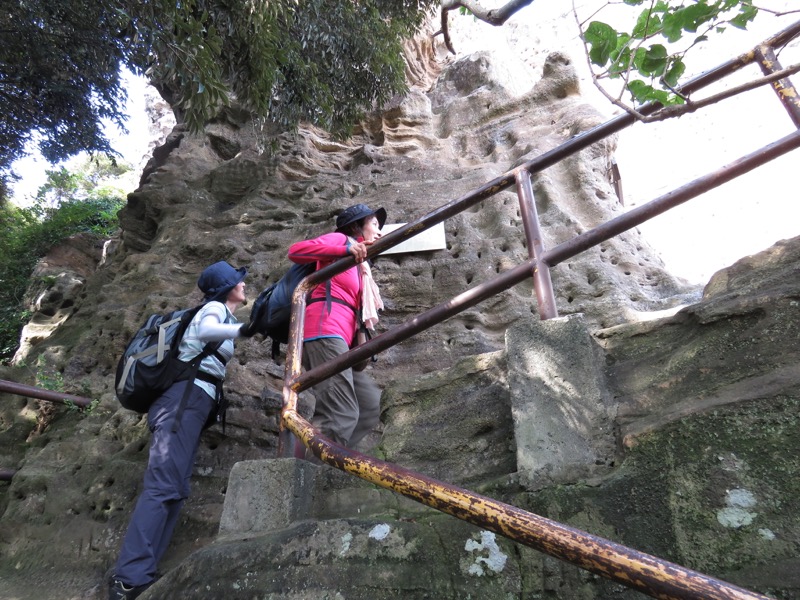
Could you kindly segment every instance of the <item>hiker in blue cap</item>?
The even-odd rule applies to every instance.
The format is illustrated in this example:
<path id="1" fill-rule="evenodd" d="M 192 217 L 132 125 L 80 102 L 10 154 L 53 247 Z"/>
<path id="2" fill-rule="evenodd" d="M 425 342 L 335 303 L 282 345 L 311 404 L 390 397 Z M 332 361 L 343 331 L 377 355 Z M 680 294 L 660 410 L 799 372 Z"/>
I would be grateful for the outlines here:
<path id="1" fill-rule="evenodd" d="M 199 275 L 198 286 L 204 294 L 204 304 L 189 324 L 179 347 L 179 358 L 187 362 L 201 353 L 208 342 L 221 342 L 218 348 L 202 360 L 195 382 L 177 381 L 151 405 L 147 415 L 151 436 L 149 458 L 144 477 L 144 487 L 133 512 L 109 586 L 109 600 L 129 600 L 137 597 L 155 581 L 157 567 L 169 543 L 181 509 L 190 492 L 190 478 L 202 431 L 207 426 L 220 394 L 227 363 L 234 353 L 234 338 L 253 336 L 252 323 L 240 324 L 232 313 L 245 301 L 246 267 L 236 269 L 223 260 L 209 266 Z M 193 386 L 183 406 L 181 402 L 187 385 Z"/>

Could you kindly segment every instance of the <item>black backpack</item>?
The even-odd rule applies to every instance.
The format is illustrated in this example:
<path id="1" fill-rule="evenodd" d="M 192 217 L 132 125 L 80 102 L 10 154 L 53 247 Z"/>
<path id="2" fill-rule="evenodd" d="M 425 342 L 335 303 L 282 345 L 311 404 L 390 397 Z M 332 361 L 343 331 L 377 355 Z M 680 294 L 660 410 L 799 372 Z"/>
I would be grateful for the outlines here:
<path id="1" fill-rule="evenodd" d="M 280 351 L 280 344 L 288 343 L 292 296 L 299 283 L 306 277 L 316 270 L 316 262 L 299 264 L 294 262 L 289 269 L 278 281 L 264 289 L 256 299 L 251 310 L 250 321 L 256 323 L 255 332 L 272 339 L 272 358 L 276 360 Z M 329 279 L 325 284 L 326 292 L 325 298 L 314 298 L 308 303 L 326 301 L 328 313 L 332 301 L 347 306 L 358 316 L 358 309 L 344 301 L 331 295 L 331 284 Z"/>
<path id="2" fill-rule="evenodd" d="M 288 342 L 292 295 L 300 281 L 316 270 L 316 262 L 300 264 L 294 263 L 289 269 L 279 280 L 262 291 L 254 302 L 249 321 L 256 323 L 256 332 L 272 339 L 272 355 L 273 359 L 278 356 L 281 343 L 285 344 Z"/>
<path id="3" fill-rule="evenodd" d="M 128 344 L 118 363 L 115 380 L 115 391 L 120 404 L 125 408 L 141 413 L 146 413 L 157 398 L 177 381 L 190 380 L 190 386 L 196 377 L 200 364 L 204 358 L 216 352 L 222 342 L 208 342 L 201 352 L 189 362 L 182 361 L 178 358 L 180 342 L 190 322 L 203 305 L 192 308 L 172 311 L 167 313 L 150 315 Z"/>

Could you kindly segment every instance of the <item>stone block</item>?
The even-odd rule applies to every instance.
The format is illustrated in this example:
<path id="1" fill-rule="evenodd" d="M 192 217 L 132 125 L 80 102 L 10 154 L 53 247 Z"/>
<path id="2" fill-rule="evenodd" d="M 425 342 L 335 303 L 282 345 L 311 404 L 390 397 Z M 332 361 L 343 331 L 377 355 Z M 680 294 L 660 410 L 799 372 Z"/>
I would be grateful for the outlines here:
<path id="1" fill-rule="evenodd" d="M 242 461 L 235 464 L 231 470 L 220 523 L 219 534 L 225 536 L 264 532 L 287 527 L 297 521 L 307 518 L 312 503 L 314 486 L 318 468 L 304 460 L 284 458 L 277 459 Z"/>
<path id="2" fill-rule="evenodd" d="M 544 321 L 520 321 L 507 331 L 509 381 L 514 429 L 517 446 L 517 465 L 521 483 L 531 489 L 538 489 L 546 485 L 571 482 L 596 475 L 612 466 L 615 446 L 613 430 L 614 407 L 602 371 L 602 353 L 590 334 L 581 315 L 572 316 Z"/>

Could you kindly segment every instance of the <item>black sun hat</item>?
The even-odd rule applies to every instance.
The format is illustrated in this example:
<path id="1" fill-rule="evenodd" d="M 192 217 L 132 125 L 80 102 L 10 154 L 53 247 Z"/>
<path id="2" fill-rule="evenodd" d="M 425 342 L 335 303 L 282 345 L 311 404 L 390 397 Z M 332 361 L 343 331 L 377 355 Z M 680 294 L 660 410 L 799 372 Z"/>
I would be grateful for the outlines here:
<path id="1" fill-rule="evenodd" d="M 383 207 L 373 210 L 364 204 L 357 204 L 344 209 L 338 216 L 336 222 L 336 231 L 340 232 L 349 225 L 370 216 L 375 215 L 379 224 L 379 230 L 383 227 L 387 217 L 387 212 Z"/>

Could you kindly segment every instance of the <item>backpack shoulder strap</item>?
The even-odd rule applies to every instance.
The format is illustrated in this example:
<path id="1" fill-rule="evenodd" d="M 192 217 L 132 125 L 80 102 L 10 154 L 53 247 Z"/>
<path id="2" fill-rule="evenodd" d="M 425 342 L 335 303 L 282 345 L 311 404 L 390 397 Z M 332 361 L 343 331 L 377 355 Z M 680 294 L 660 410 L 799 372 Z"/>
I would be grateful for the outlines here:
<path id="1" fill-rule="evenodd" d="M 190 367 L 189 376 L 187 380 L 187 384 L 177 409 L 173 426 L 172 431 L 177 432 L 182 415 L 191 392 L 201 363 L 203 359 L 212 354 L 216 353 L 223 341 L 217 341 L 215 342 L 208 342 L 200 353 L 189 363 Z"/>
<path id="2" fill-rule="evenodd" d="M 213 355 L 224 365 L 226 361 L 219 353 L 218 351 L 223 342 L 223 340 L 206 343 L 202 350 L 188 363 L 189 369 L 187 380 L 187 384 L 176 412 L 175 419 L 172 430 L 173 432 L 177 432 L 189 395 L 191 392 L 201 364 L 206 357 Z M 224 322 L 229 322 L 230 318 L 226 311 Z M 198 310 L 193 317 L 197 315 Z"/>
<path id="3" fill-rule="evenodd" d="M 325 300 L 327 313 L 330 314 L 332 309 L 332 302 L 343 304 L 351 308 L 357 315 L 359 310 L 341 299 L 332 297 L 331 288 L 331 281 L 329 278 L 325 284 Z M 346 236 L 345 245 L 346 247 L 351 241 L 356 242 L 351 236 Z M 317 301 L 321 301 L 321 299 L 314 300 L 313 299 L 308 301 L 311 303 Z M 358 273 L 360 278 L 360 270 Z"/>

